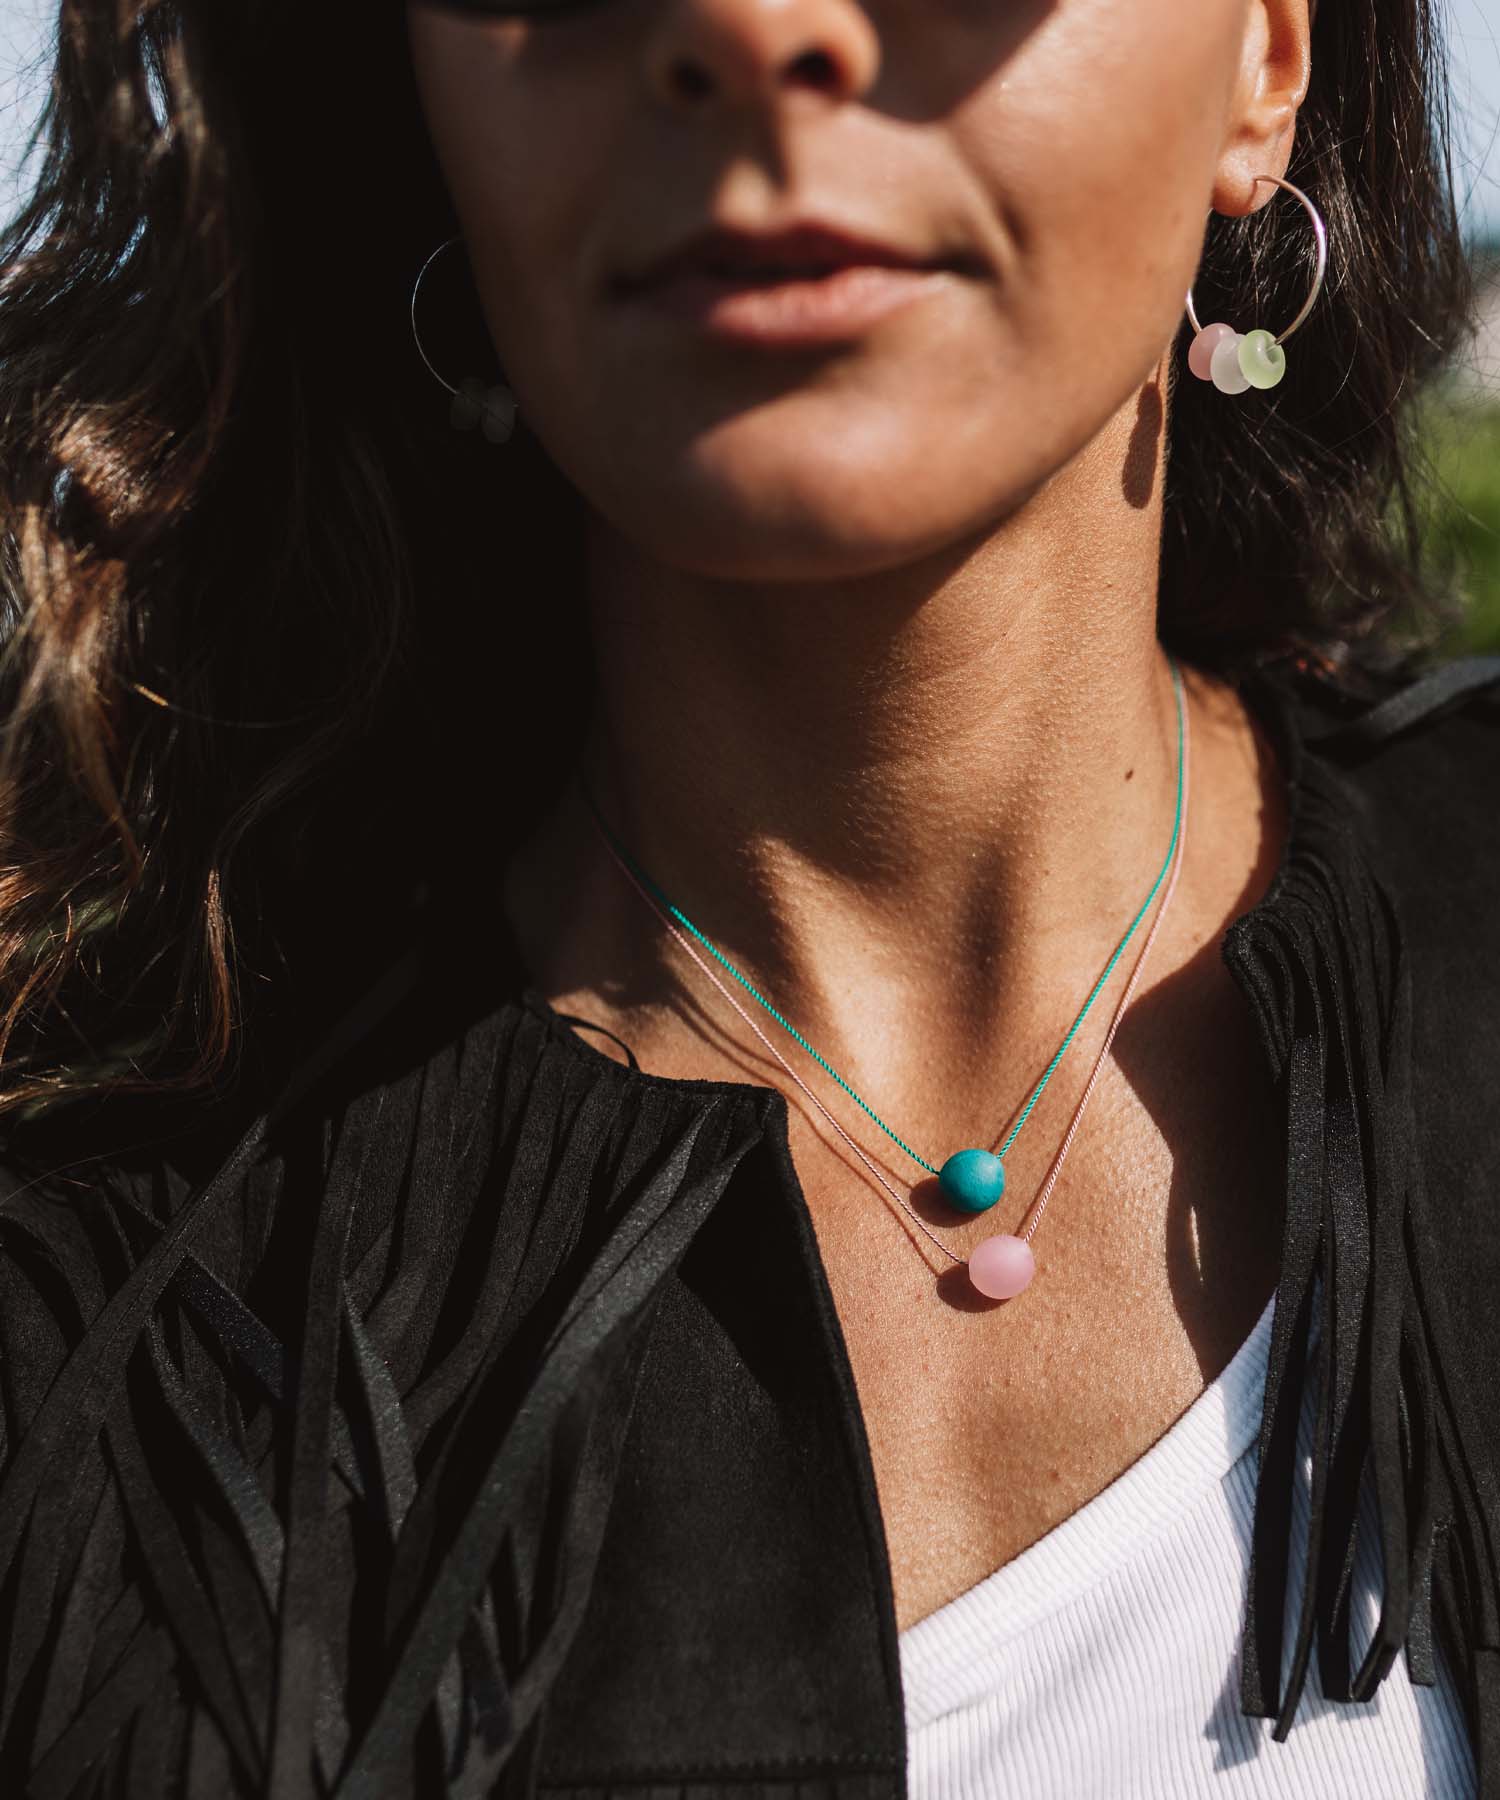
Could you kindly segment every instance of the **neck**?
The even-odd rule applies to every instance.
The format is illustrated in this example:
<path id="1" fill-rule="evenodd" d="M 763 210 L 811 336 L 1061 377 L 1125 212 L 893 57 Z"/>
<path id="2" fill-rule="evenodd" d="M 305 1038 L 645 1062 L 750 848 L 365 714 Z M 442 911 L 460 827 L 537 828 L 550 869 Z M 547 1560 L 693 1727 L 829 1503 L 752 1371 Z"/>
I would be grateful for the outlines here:
<path id="1" fill-rule="evenodd" d="M 899 1091 L 897 1065 L 941 1044 L 949 1065 L 1028 1040 L 1027 1051 L 1053 1050 L 1158 880 L 1172 840 L 1179 766 L 1178 716 L 1170 663 L 1155 634 L 1160 478 L 1141 480 L 1129 410 L 1006 519 L 920 560 L 831 579 L 783 571 L 726 582 L 667 566 L 592 517 L 588 577 L 598 697 L 579 766 L 612 831 L 653 881 L 835 1065 Z M 574 791 L 533 856 L 531 925 L 517 931 L 540 985 L 555 996 L 605 995 L 616 1018 L 646 1017 L 685 993 L 700 1019 L 725 1011 L 618 868 Z M 1193 912 L 1195 841 L 1215 737 L 1246 763 L 1247 717 L 1224 689 L 1180 664 L 1194 770 L 1174 927 Z M 1111 977 L 1123 983 L 1150 926 L 1147 916 Z M 1246 867 L 1228 870 L 1231 900 L 1241 898 Z M 1171 932 L 1164 932 L 1152 964 L 1169 967 Z M 557 894 L 577 896 L 575 916 L 559 915 Z M 1234 796 L 1253 812 L 1249 781 Z M 1112 986 L 1095 1007 L 1102 1027 Z"/>

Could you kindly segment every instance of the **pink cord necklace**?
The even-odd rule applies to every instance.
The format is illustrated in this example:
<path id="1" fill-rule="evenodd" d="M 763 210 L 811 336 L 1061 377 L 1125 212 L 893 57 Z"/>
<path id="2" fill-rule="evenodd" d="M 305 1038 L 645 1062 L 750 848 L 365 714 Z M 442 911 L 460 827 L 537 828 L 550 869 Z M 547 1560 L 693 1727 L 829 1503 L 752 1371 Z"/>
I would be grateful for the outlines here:
<path id="1" fill-rule="evenodd" d="M 966 1258 L 956 1254 L 931 1231 L 881 1169 L 814 1093 L 755 1019 L 725 985 L 676 920 L 685 916 L 663 905 L 615 841 L 581 778 L 579 783 L 589 811 L 617 865 L 674 938 L 879 1184 L 943 1255 L 955 1263 L 965 1263 L 973 1287 L 988 1298 L 1009 1299 L 1026 1289 L 1036 1271 L 1031 1242 L 1123 1015 L 1131 999 L 1175 891 L 1185 853 L 1189 755 L 1187 719 L 1179 689 L 1180 750 L 1178 820 L 1168 885 L 1050 1171 L 1018 1234 L 1001 1233 L 982 1239 Z M 708 948 L 852 1095 L 853 1090 L 748 983 L 711 944 Z M 1008 1139 L 1008 1147 L 1084 1016 L 1079 1016 Z M 958 1152 L 940 1172 L 901 1144 L 924 1167 L 937 1174 L 965 1158 L 996 1157 L 985 1151 Z M 1127 933 L 1083 1010 L 1085 1015 L 1131 934 Z M 894 1138 L 890 1128 L 855 1094 L 861 1106 Z M 982 1210 L 982 1206 L 959 1202 L 964 1211 Z M 708 942 L 690 925 L 700 942 Z"/>

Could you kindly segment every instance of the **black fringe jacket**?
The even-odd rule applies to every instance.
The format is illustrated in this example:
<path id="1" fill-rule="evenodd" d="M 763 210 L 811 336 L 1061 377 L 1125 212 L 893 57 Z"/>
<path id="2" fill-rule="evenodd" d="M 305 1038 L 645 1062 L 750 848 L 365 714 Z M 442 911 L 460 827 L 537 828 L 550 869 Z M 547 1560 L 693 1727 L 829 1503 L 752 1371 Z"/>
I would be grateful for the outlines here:
<path id="1" fill-rule="evenodd" d="M 0 1165 L 0 1793 L 30 1800 L 446 1797 L 650 1788 L 653 1800 L 716 1800 L 753 1784 L 786 1800 L 901 1800 L 905 1782 L 903 1706 L 889 1565 L 863 1419 L 813 1229 L 789 1159 L 785 1100 L 764 1086 L 659 1079 L 612 1059 L 531 992 L 502 942 L 484 967 L 436 895 L 414 940 L 232 1138 L 100 1162 L 68 1179 L 11 1145 Z M 1227 930 L 1222 950 L 1254 1013 L 1285 1109 L 1286 1226 L 1265 1397 L 1239 1703 L 1286 1738 L 1315 1652 L 1324 1694 L 1366 1703 L 1403 1648 L 1412 1681 L 1432 1684 L 1434 1620 L 1456 1673 L 1484 1796 L 1500 1797 L 1500 812 L 1500 658 L 1455 662 L 1355 716 L 1307 680 L 1261 672 L 1246 689 L 1274 737 L 1291 790 L 1290 842 L 1270 892 Z M 1309 1562 L 1287 1692 L 1278 1691 L 1296 1424 L 1305 1384 L 1318 1396 Z M 1385 1573 L 1380 1623 L 1363 1665 L 1351 1668 L 1347 1584 L 1361 1471 L 1373 1459 Z M 1306 1356 L 1315 1298 L 1321 1339 Z"/>

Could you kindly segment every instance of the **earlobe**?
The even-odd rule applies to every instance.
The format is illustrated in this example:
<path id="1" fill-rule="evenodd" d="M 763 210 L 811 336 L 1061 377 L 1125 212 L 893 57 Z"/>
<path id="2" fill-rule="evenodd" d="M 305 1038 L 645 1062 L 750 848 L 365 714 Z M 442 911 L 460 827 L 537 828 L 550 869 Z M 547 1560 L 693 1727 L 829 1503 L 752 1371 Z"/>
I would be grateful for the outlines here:
<path id="1" fill-rule="evenodd" d="M 1257 174 L 1283 175 L 1290 160 L 1298 112 L 1311 82 L 1311 23 L 1317 0 L 1254 0 L 1247 13 L 1240 81 L 1237 85 L 1236 109 L 1221 151 L 1212 200 L 1213 209 L 1229 216 L 1240 216 L 1266 203 L 1273 190 L 1255 181 Z"/>

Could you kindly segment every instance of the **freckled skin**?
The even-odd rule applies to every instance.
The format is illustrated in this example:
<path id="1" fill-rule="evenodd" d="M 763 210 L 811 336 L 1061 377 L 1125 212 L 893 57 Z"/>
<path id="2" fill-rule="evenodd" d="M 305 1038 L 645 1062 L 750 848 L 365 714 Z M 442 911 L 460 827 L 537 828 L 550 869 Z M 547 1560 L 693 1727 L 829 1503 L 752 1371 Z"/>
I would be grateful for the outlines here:
<path id="1" fill-rule="evenodd" d="M 935 1152 L 998 1140 L 1046 1064 L 1159 869 L 1171 834 L 1178 748 L 1173 683 L 1155 631 L 1171 352 L 1210 209 L 1236 215 L 1273 202 L 1305 231 L 1296 200 L 1253 177 L 1285 174 L 1310 67 L 1308 0 L 611 0 L 554 22 L 472 19 L 409 6 L 414 71 L 498 355 L 525 422 L 584 501 L 597 703 L 578 748 L 592 790 L 639 861 L 904 1137 Z M 1132 1463 L 1227 1364 L 1271 1293 L 1280 1256 L 1276 1118 L 1247 1008 L 1218 958 L 1223 928 L 1262 895 L 1282 855 L 1281 781 L 1259 727 L 1226 683 L 1184 668 L 1193 757 L 1183 879 L 1035 1242 L 1039 1273 L 1019 1302 L 977 1307 L 810 1109 L 791 1112 L 792 1148 L 852 1361 L 871 1443 L 903 1629 L 1032 1543 Z M 654 1074 L 791 1084 L 670 945 L 566 796 L 507 868 L 502 904 L 538 986 L 556 1005 L 620 1033 Z M 606 299 L 605 280 L 713 220 L 765 228 L 799 212 L 834 216 L 923 253 L 963 249 L 979 271 L 836 347 L 773 354 L 718 344 Z M 985 1233 L 1013 1229 L 1045 1176 L 1114 1010 L 1108 986 L 1007 1158 L 1007 1219 L 932 1220 L 959 1258 Z M 1252 329 L 1232 298 L 1196 291 L 1201 317 Z M 893 1171 L 904 1165 L 873 1128 L 860 1140 Z"/>

